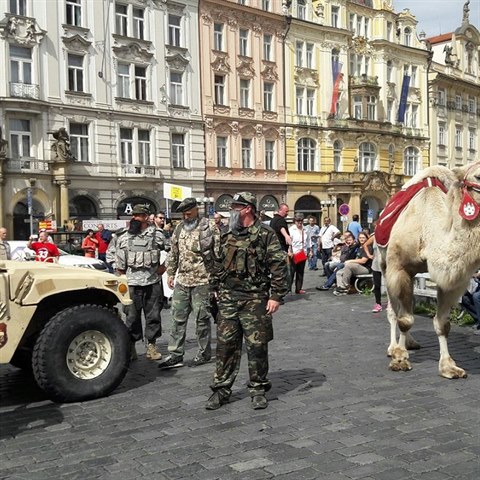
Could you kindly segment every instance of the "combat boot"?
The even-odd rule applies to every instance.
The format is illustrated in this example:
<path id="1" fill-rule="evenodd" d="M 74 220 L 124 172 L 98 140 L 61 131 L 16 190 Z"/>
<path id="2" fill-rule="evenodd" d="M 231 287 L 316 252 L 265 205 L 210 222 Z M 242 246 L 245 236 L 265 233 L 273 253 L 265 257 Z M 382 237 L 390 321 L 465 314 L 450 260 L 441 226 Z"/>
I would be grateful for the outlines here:
<path id="1" fill-rule="evenodd" d="M 146 358 L 150 360 L 159 360 L 163 357 L 162 356 L 160 352 L 158 352 L 157 347 L 155 343 L 148 343 L 147 345 Z"/>
<path id="2" fill-rule="evenodd" d="M 256 410 L 259 409 L 263 409 L 267 408 L 268 404 L 268 401 L 264 394 L 260 394 L 252 397 L 252 408 Z"/>
<path id="3" fill-rule="evenodd" d="M 229 396 L 226 396 L 222 394 L 219 390 L 217 390 L 210 396 L 205 405 L 206 410 L 214 410 L 218 409 L 223 405 L 229 402 Z"/>

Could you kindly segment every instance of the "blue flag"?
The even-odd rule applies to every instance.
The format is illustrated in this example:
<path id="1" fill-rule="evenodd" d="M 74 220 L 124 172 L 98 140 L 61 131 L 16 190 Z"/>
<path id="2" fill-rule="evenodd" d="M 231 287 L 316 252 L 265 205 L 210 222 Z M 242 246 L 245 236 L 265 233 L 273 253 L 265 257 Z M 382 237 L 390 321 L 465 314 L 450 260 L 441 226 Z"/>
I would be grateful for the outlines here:
<path id="1" fill-rule="evenodd" d="M 407 75 L 406 74 L 403 78 L 403 79 L 400 102 L 398 111 L 397 120 L 400 123 L 404 123 L 408 96 L 410 79 L 411 77 Z"/>

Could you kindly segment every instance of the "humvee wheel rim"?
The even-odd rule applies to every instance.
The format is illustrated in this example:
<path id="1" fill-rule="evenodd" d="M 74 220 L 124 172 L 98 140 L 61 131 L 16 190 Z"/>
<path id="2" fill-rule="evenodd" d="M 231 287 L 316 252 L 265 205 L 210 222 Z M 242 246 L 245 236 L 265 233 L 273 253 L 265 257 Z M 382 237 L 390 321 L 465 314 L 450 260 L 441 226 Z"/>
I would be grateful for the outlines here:
<path id="1" fill-rule="evenodd" d="M 90 380 L 99 376 L 106 370 L 112 359 L 112 345 L 106 335 L 98 331 L 90 330 L 82 333 L 73 339 L 68 348 L 66 358 L 67 365 L 71 373 L 76 377 L 83 380 Z"/>

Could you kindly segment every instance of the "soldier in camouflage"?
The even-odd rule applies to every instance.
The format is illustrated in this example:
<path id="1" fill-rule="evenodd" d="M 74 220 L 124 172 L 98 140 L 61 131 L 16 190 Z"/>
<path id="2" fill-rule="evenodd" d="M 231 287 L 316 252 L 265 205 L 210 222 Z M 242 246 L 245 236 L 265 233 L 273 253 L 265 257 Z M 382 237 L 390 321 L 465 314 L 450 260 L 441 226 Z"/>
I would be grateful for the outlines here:
<path id="1" fill-rule="evenodd" d="M 272 387 L 268 377 L 268 344 L 273 338 L 272 314 L 277 311 L 283 298 L 288 292 L 288 275 L 286 254 L 282 249 L 276 234 L 271 228 L 260 221 L 256 214 L 256 200 L 254 195 L 248 192 L 236 193 L 232 200 L 229 230 L 221 238 L 221 242 L 213 273 L 218 291 L 218 304 L 216 366 L 212 388 L 213 393 L 206 404 L 206 409 L 213 410 L 219 408 L 229 401 L 232 386 L 239 370 L 242 350 L 242 337 L 245 339 L 250 380 L 249 386 L 253 409 L 266 409 L 268 402 L 265 393 Z"/>
<path id="2" fill-rule="evenodd" d="M 172 304 L 172 322 L 171 335 L 168 348 L 170 355 L 160 364 L 158 368 L 173 368 L 183 366 L 187 323 L 189 315 L 192 311 L 196 324 L 196 333 L 198 345 L 198 350 L 191 366 L 203 365 L 211 360 L 211 320 L 209 298 L 210 289 L 209 285 L 210 277 L 205 265 L 212 256 L 215 243 L 215 237 L 219 238 L 207 218 L 199 219 L 197 201 L 193 198 L 187 198 L 181 202 L 176 211 L 183 213 L 183 220 L 176 228 L 171 239 L 171 249 L 168 257 L 167 278 L 168 286 L 173 289 Z"/>
<path id="3" fill-rule="evenodd" d="M 160 263 L 160 251 L 165 249 L 164 239 L 162 234 L 153 227 L 148 225 L 148 218 L 149 212 L 147 208 L 141 205 L 135 205 L 132 211 L 132 219 L 128 230 L 117 237 L 115 244 L 115 261 L 117 272 L 121 274 L 126 274 L 128 282 L 130 296 L 134 303 L 128 306 L 126 323 L 129 331 L 132 344 L 132 359 L 136 359 L 135 343 L 142 339 L 142 329 L 141 314 L 143 309 L 145 317 L 145 336 L 147 344 L 146 358 L 150 360 L 157 360 L 161 359 L 161 353 L 157 351 L 156 340 L 162 334 L 160 313 L 163 302 L 163 291 L 161 283 L 161 276 L 165 270 L 165 266 Z"/>

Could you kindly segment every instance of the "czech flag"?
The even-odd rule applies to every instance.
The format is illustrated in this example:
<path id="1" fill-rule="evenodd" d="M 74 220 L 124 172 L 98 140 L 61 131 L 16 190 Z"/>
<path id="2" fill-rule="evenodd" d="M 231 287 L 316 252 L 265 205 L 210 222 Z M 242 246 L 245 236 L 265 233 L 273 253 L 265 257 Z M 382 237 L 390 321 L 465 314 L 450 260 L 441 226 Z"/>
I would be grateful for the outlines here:
<path id="1" fill-rule="evenodd" d="M 338 59 L 333 59 L 332 62 L 333 86 L 332 98 L 331 103 L 330 113 L 330 117 L 334 117 L 337 112 L 337 106 L 339 94 L 339 89 L 343 76 L 341 72 L 342 67 L 342 63 L 339 62 Z"/>

